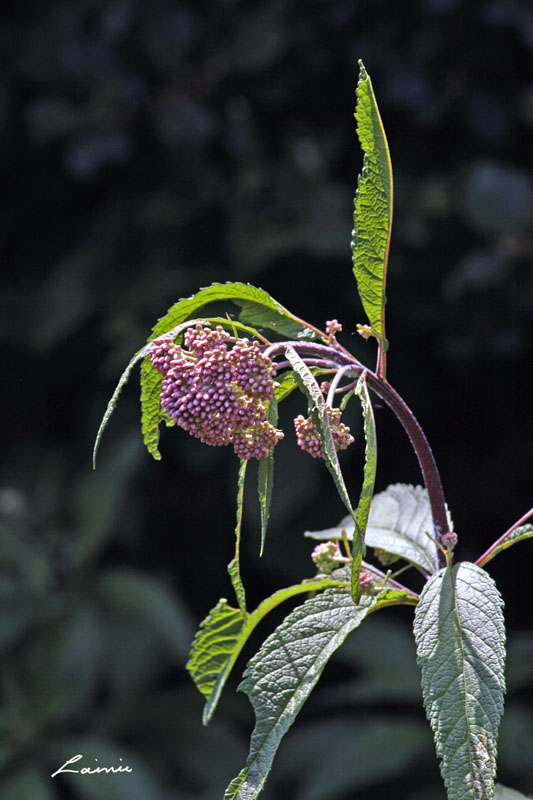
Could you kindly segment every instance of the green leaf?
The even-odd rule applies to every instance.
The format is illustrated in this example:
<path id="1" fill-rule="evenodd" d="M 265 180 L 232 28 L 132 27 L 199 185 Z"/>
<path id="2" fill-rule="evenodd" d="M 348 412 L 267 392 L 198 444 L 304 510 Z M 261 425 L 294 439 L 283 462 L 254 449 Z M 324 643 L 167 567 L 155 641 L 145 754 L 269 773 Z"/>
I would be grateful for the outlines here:
<path id="1" fill-rule="evenodd" d="M 430 537 L 434 532 L 430 505 L 426 489 L 420 486 L 413 486 L 405 484 L 392 484 L 384 491 L 375 495 L 372 499 L 365 540 L 367 546 L 379 548 L 395 554 L 415 565 L 426 574 L 433 574 L 436 569 L 437 554 L 435 544 Z M 354 522 L 347 516 L 335 527 L 314 532 L 305 532 L 305 536 L 318 540 L 341 539 L 343 527 L 349 540 L 353 538 Z"/>
<path id="2" fill-rule="evenodd" d="M 274 467 L 274 451 L 271 451 L 269 455 L 263 458 L 259 461 L 258 472 L 258 492 L 261 520 L 261 534 L 260 557 L 263 553 L 270 510 L 273 485 Z M 277 401 L 274 397 L 268 404 L 268 421 L 275 427 L 277 427 L 278 419 Z"/>
<path id="3" fill-rule="evenodd" d="M 355 393 L 359 396 L 363 411 L 365 443 L 365 460 L 363 480 L 359 501 L 355 517 L 355 530 L 357 530 L 357 536 L 353 536 L 352 553 L 352 596 L 355 602 L 358 602 L 361 592 L 359 580 L 359 575 L 365 544 L 365 537 L 375 482 L 377 463 L 377 446 L 374 416 L 366 384 L 364 372 L 357 382 Z"/>
<path id="4" fill-rule="evenodd" d="M 283 602 L 300 594 L 314 592 L 342 585 L 340 581 L 328 578 L 319 578 L 279 590 L 262 602 L 255 611 L 244 618 L 241 611 L 227 605 L 227 601 L 223 598 L 203 621 L 192 643 L 189 660 L 186 666 L 196 686 L 206 699 L 203 717 L 204 725 L 209 722 L 213 714 L 226 681 L 234 664 L 251 633 L 262 619 L 274 608 Z"/>
<path id="5" fill-rule="evenodd" d="M 493 800 L 498 730 L 503 710 L 504 691 L 505 631 L 502 610 L 502 601 L 492 578 L 483 570 L 471 563 L 463 562 L 452 568 L 446 567 L 430 578 L 426 584 L 415 612 L 414 630 L 417 647 L 417 658 L 422 674 L 422 687 L 425 709 L 433 731 L 442 774 L 448 793 L 448 800 Z"/>
<path id="6" fill-rule="evenodd" d="M 274 392 L 278 404 L 290 394 L 298 385 L 294 374 L 292 371 L 286 370 L 280 377 L 276 377 L 276 381 L 279 385 Z"/>
<path id="7" fill-rule="evenodd" d="M 226 599 L 222 598 L 200 625 L 191 646 L 189 658 L 186 667 L 199 691 L 209 700 L 219 676 L 227 666 L 232 655 L 236 650 L 245 623 L 245 619 L 240 609 L 235 609 L 228 605 Z"/>
<path id="8" fill-rule="evenodd" d="M 290 727 L 319 678 L 329 658 L 343 642 L 348 634 L 360 624 L 376 599 L 365 594 L 356 606 L 347 590 L 329 589 L 296 608 L 267 639 L 248 665 L 240 689 L 248 694 L 256 715 L 256 723 L 251 739 L 250 750 L 246 766 L 230 784 L 224 796 L 225 800 L 253 800 L 261 791 L 282 738 Z"/>
<path id="9" fill-rule="evenodd" d="M 147 350 L 147 345 L 135 354 L 122 374 L 106 409 L 97 434 L 93 450 L 93 468 L 95 468 L 96 456 L 103 433 L 108 424 L 109 420 L 115 409 L 122 389 L 127 382 L 134 367 L 138 362 L 146 356 Z"/>
<path id="10" fill-rule="evenodd" d="M 477 562 L 479 566 L 484 566 L 493 558 L 501 552 L 520 541 L 533 537 L 533 524 L 528 524 L 517 527 L 513 530 L 499 542 L 497 546 L 491 552 L 489 551 L 487 556 L 484 557 Z"/>
<path id="11" fill-rule="evenodd" d="M 352 244 L 353 269 L 362 303 L 374 334 L 383 340 L 385 336 L 385 286 L 392 220 L 393 196 L 392 169 L 387 141 L 370 79 L 363 65 L 359 62 L 360 71 L 357 89 L 357 103 L 355 115 L 358 135 L 364 154 L 363 169 L 358 181 L 358 186 L 354 202 L 354 228 Z"/>
<path id="12" fill-rule="evenodd" d="M 319 386 L 312 372 L 293 348 L 289 346 L 285 350 L 287 358 L 293 368 L 295 377 L 300 389 L 308 398 L 315 414 L 316 424 L 320 434 L 325 457 L 326 464 L 332 476 L 339 495 L 343 503 L 354 519 L 355 513 L 350 500 L 340 467 L 336 450 L 333 441 L 328 417 L 326 411 L 326 404 Z"/>
<path id="13" fill-rule="evenodd" d="M 190 297 L 179 300 L 154 327 L 149 342 L 168 333 L 197 313 L 201 309 L 213 302 L 230 301 L 241 307 L 240 322 L 267 328 L 290 339 L 305 338 L 314 338 L 319 332 L 293 315 L 265 291 L 247 284 L 239 283 L 220 284 L 216 283 L 201 289 Z M 141 419 L 143 438 L 148 450 L 157 461 L 161 458 L 158 448 L 159 440 L 159 425 L 163 417 L 160 405 L 161 373 L 153 367 L 149 359 L 144 360 L 141 371 Z"/>
<path id="14" fill-rule="evenodd" d="M 247 460 L 241 460 L 240 465 L 238 479 L 237 504 L 235 535 L 235 553 L 234 557 L 227 567 L 242 615 L 246 615 L 246 605 L 245 592 L 240 573 L 240 545 L 242 518 L 243 501 L 245 477 L 247 464 Z"/>

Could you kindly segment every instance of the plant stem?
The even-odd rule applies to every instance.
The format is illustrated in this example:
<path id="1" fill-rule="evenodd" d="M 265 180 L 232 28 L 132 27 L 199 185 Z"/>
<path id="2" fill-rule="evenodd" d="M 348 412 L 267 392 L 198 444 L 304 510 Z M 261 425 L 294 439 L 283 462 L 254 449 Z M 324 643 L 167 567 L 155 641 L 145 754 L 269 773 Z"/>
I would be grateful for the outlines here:
<path id="1" fill-rule="evenodd" d="M 285 352 L 285 348 L 289 345 L 303 357 L 307 354 L 312 358 L 322 357 L 334 361 L 340 366 L 343 375 L 352 372 L 357 375 L 366 370 L 368 386 L 389 406 L 402 425 L 410 440 L 417 458 L 428 494 L 432 515 L 435 539 L 441 545 L 442 535 L 448 531 L 448 521 L 443 491 L 439 473 L 434 456 L 423 430 L 409 407 L 388 382 L 369 370 L 347 351 L 316 343 L 296 341 L 277 343 L 265 349 L 265 355 L 271 357 Z M 446 566 L 445 555 L 437 547 L 437 562 L 439 568 Z"/>
<path id="2" fill-rule="evenodd" d="M 524 523 L 531 517 L 533 516 L 533 507 L 518 520 L 501 536 L 474 562 L 478 566 L 482 567 L 486 563 L 493 557 L 494 552 L 498 547 L 513 531 Z"/>

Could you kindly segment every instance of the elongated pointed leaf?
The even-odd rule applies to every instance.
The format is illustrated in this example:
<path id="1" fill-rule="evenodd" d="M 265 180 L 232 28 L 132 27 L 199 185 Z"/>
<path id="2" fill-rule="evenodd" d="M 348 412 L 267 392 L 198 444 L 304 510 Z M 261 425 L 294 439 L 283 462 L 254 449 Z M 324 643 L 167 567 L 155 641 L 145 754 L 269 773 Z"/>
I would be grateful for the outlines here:
<path id="1" fill-rule="evenodd" d="M 127 382 L 135 365 L 146 356 L 147 350 L 147 346 L 145 346 L 134 355 L 121 376 L 107 407 L 99 428 L 96 438 L 93 450 L 93 468 L 95 467 L 96 457 L 102 436 L 111 416 L 115 409 L 121 392 L 124 386 Z"/>
<path id="2" fill-rule="evenodd" d="M 274 608 L 283 602 L 298 595 L 341 586 L 343 582 L 332 578 L 319 578 L 285 588 L 276 592 L 262 602 L 254 612 L 244 617 L 241 611 L 228 605 L 226 600 L 222 598 L 201 624 L 192 644 L 187 668 L 198 689 L 206 699 L 203 717 L 204 725 L 209 722 L 213 714 L 226 681 L 234 664 L 251 633 L 262 619 Z"/>
<path id="3" fill-rule="evenodd" d="M 348 634 L 358 626 L 376 600 L 366 594 L 356 606 L 348 592 L 336 589 L 330 589 L 307 601 L 292 612 L 268 638 L 249 664 L 240 687 L 247 694 L 254 708 L 256 723 L 251 740 L 250 750 L 246 766 L 230 784 L 224 796 L 225 800 L 253 800 L 261 791 L 281 740 L 293 722 L 319 678 L 329 658 L 342 643 Z"/>
<path id="4" fill-rule="evenodd" d="M 269 455 L 260 460 L 258 468 L 258 493 L 260 509 L 261 523 L 261 534 L 260 555 L 264 554 L 263 553 L 270 510 L 274 475 L 274 451 L 272 450 Z M 274 397 L 269 403 L 268 410 L 268 421 L 275 427 L 277 427 L 278 417 L 277 401 Z"/>
<path id="5" fill-rule="evenodd" d="M 512 530 L 487 556 L 478 561 L 479 566 L 484 566 L 493 558 L 501 552 L 520 541 L 533 537 L 533 524 L 526 524 Z"/>
<path id="6" fill-rule="evenodd" d="M 421 669 L 424 704 L 434 735 L 437 753 L 441 761 L 441 770 L 448 793 L 448 800 L 493 800 L 498 731 L 503 709 L 504 691 L 505 633 L 501 599 L 493 580 L 485 571 L 471 563 L 463 562 L 453 567 L 444 568 L 428 580 L 416 608 L 414 628 L 418 662 Z"/>
<path id="7" fill-rule="evenodd" d="M 307 396 L 316 412 L 316 422 L 321 438 L 326 464 L 332 476 L 341 500 L 353 518 L 355 513 L 351 503 L 340 467 L 336 450 L 333 441 L 324 398 L 316 379 L 309 368 L 292 347 L 286 347 L 287 358 L 293 368 L 295 377 L 302 392 Z"/>
<path id="8" fill-rule="evenodd" d="M 228 570 L 241 612 L 246 616 L 246 605 L 245 592 L 240 573 L 240 546 L 244 489 L 247 461 L 241 459 L 238 480 L 237 503 L 236 517 L 235 538 L 235 552 L 234 557 L 228 565 Z"/>
<path id="9" fill-rule="evenodd" d="M 149 341 L 167 333 L 195 315 L 201 309 L 214 302 L 227 301 L 233 302 L 241 307 L 240 322 L 271 330 L 290 339 L 303 338 L 312 338 L 318 333 L 293 315 L 265 291 L 247 284 L 239 283 L 220 284 L 216 283 L 200 290 L 190 297 L 179 300 L 154 327 Z M 141 421 L 143 438 L 148 450 L 157 461 L 161 458 L 158 448 L 159 440 L 159 425 L 163 418 L 160 406 L 161 374 L 154 368 L 149 359 L 144 359 L 141 371 Z"/>
<path id="10" fill-rule="evenodd" d="M 430 505 L 426 489 L 420 486 L 413 486 L 405 484 L 392 484 L 384 491 L 373 495 L 365 538 L 366 545 L 387 551 L 411 562 L 426 574 L 434 574 L 437 557 L 435 544 L 430 537 L 434 532 Z M 353 521 L 347 516 L 335 527 L 314 532 L 305 532 L 305 536 L 319 540 L 342 539 L 341 531 L 344 527 L 349 540 L 353 537 Z"/>
<path id="11" fill-rule="evenodd" d="M 354 229 L 352 245 L 353 267 L 361 300 L 374 334 L 381 338 L 385 336 L 385 292 L 387 265 L 392 221 L 393 193 L 392 171 L 387 141 L 370 79 L 363 65 L 359 62 L 360 70 L 357 91 L 357 103 L 355 115 L 357 123 L 357 132 L 364 154 L 363 170 L 358 182 L 358 187 L 354 202 Z"/>
<path id="12" fill-rule="evenodd" d="M 363 411 L 365 442 L 365 461 L 362 486 L 358 505 L 355 517 L 355 530 L 357 530 L 357 536 L 353 536 L 352 553 L 353 560 L 352 565 L 352 598 L 357 602 L 360 596 L 359 574 L 362 558 L 364 554 L 365 538 L 374 489 L 377 464 L 377 447 L 374 415 L 363 373 L 358 381 L 355 392 L 359 396 Z"/>

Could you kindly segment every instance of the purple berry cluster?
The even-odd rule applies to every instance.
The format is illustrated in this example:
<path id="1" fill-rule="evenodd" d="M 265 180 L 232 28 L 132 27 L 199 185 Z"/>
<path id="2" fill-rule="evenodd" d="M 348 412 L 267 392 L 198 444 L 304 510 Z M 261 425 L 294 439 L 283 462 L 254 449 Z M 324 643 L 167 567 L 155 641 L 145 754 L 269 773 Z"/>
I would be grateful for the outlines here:
<path id="1" fill-rule="evenodd" d="M 324 458 L 324 453 L 319 433 L 315 425 L 310 417 L 306 418 L 300 415 L 294 419 L 294 422 L 298 446 L 314 458 Z M 340 409 L 326 406 L 326 410 L 329 420 L 334 446 L 337 451 L 344 450 L 354 441 L 354 437 L 351 435 L 349 427 L 344 424 L 340 421 L 341 415 Z"/>
<path id="2" fill-rule="evenodd" d="M 198 324 L 185 331 L 183 347 L 176 344 L 170 339 L 161 339 L 151 347 L 150 356 L 153 366 L 162 373 L 161 407 L 181 427 L 206 444 L 216 446 L 232 444 L 235 452 L 242 459 L 267 457 L 284 434 L 272 426 L 266 416 L 266 402 L 273 398 L 275 365 L 261 351 L 258 342 L 240 339 L 230 348 L 231 337 L 220 325 L 213 329 Z"/>

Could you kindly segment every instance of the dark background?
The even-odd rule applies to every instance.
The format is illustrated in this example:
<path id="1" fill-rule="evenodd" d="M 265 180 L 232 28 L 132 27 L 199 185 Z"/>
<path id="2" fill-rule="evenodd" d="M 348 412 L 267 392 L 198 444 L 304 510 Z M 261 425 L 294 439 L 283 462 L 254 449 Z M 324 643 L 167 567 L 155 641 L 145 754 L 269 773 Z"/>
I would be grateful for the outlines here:
<path id="1" fill-rule="evenodd" d="M 235 677 L 210 728 L 200 727 L 202 701 L 183 670 L 193 630 L 222 595 L 233 601 L 225 566 L 232 557 L 236 460 L 228 450 L 207 448 L 178 430 L 163 431 L 160 464 L 144 452 L 140 436 L 137 375 L 126 389 L 102 443 L 96 473 L 90 467 L 95 432 L 120 373 L 171 303 L 214 281 L 238 280 L 260 285 L 298 315 L 321 327 L 334 316 L 344 324 L 343 343 L 372 366 L 375 347 L 354 335 L 356 323 L 366 321 L 357 297 L 349 250 L 353 194 L 362 159 L 352 121 L 358 58 L 362 58 L 374 84 L 389 141 L 395 177 L 395 210 L 388 287 L 389 379 L 414 409 L 433 447 L 460 542 L 457 557 L 472 560 L 532 505 L 531 474 L 532 433 L 531 382 L 533 312 L 531 134 L 533 119 L 533 20 L 527 0 L 332 0 L 229 1 L 54 0 L 3 5 L 1 19 L 0 134 L 3 190 L 0 229 L 4 441 L 0 469 L 2 711 L 0 717 L 0 780 L 2 800 L 137 800 L 212 800 L 244 764 L 253 717 L 244 695 L 234 694 Z M 408 609 L 378 614 L 341 649 L 282 749 L 264 796 L 304 798 L 387 797 L 401 785 L 405 800 L 444 798 L 419 699 Z M 280 421 L 287 435 L 279 447 L 271 526 L 264 557 L 258 560 L 259 533 L 252 480 L 246 497 L 243 573 L 251 608 L 274 589 L 313 574 L 303 530 L 333 525 L 344 515 L 325 468 L 295 448 L 291 418 L 306 406 L 292 397 Z M 532 641 L 528 541 L 489 565 L 505 599 L 510 646 L 508 711 L 502 729 L 500 780 L 524 791 L 533 790 Z M 419 470 L 399 427 L 386 408 L 376 407 L 379 446 L 378 491 L 394 481 L 420 483 Z M 132 776 L 48 776 L 76 752 L 87 764 L 134 764 Z M 354 497 L 360 484 L 362 443 L 342 460 Z"/>

